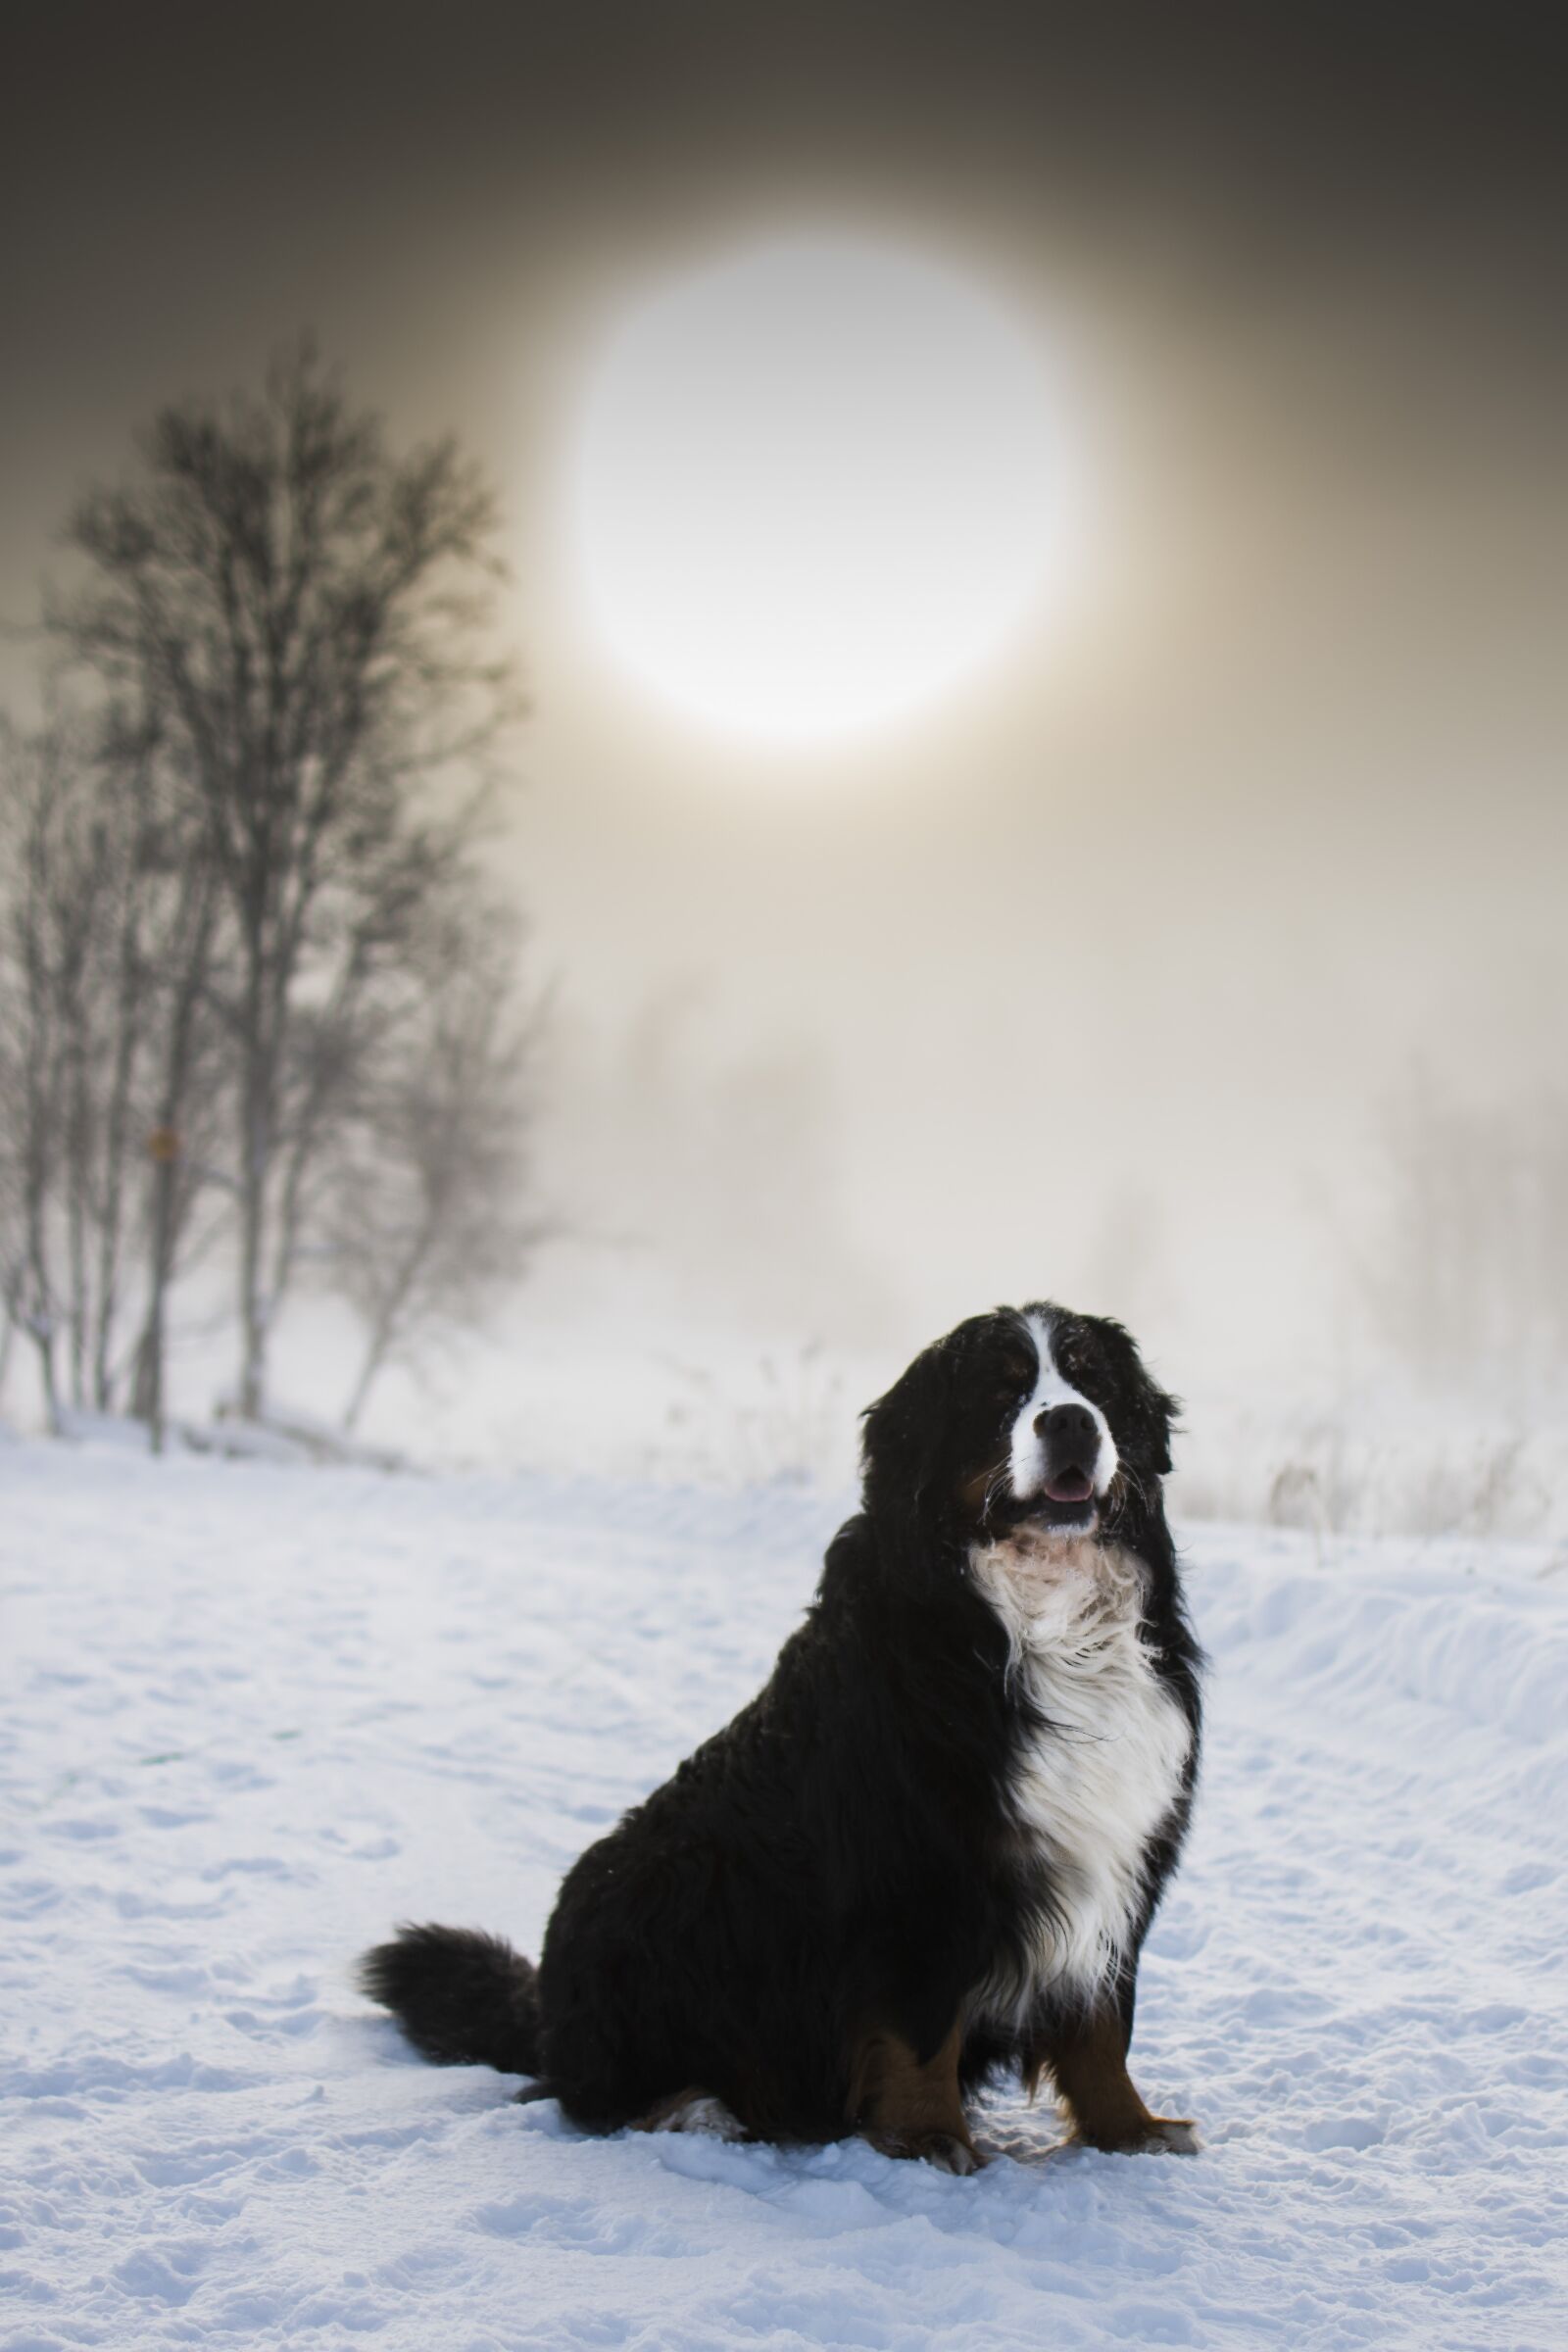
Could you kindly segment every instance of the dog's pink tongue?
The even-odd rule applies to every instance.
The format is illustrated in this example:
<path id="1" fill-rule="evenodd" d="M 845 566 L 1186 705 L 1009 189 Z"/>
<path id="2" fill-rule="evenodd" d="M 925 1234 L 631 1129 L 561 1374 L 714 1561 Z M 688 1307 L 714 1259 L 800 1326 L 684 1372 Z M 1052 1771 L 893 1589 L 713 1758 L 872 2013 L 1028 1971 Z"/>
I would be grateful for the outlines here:
<path id="1" fill-rule="evenodd" d="M 1093 1491 L 1093 1481 L 1088 1475 L 1076 1470 L 1069 1470 L 1046 1481 L 1045 1492 L 1049 1498 L 1061 1503 L 1074 1503 L 1088 1500 Z"/>

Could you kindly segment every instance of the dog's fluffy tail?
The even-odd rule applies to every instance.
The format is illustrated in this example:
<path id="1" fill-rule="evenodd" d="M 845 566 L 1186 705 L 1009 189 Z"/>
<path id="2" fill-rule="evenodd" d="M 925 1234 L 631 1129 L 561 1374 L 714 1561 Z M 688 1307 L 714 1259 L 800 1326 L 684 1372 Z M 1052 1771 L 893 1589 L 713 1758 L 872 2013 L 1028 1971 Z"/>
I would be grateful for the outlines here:
<path id="1" fill-rule="evenodd" d="M 416 2049 L 438 2064 L 482 2063 L 508 2073 L 535 2075 L 539 2072 L 539 2029 L 536 1970 L 504 1939 L 484 1933 L 433 1925 L 402 1925 L 393 1939 L 367 1952 L 358 1965 L 358 1983 L 367 1995 L 392 2012 Z"/>

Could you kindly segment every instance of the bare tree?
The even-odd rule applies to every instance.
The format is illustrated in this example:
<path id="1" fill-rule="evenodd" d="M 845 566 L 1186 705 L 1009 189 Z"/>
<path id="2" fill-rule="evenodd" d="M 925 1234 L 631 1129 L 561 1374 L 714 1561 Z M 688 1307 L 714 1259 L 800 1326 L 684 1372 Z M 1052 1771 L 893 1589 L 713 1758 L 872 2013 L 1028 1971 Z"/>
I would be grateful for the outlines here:
<path id="1" fill-rule="evenodd" d="M 144 989 L 149 1026 L 146 1060 L 144 1308 L 134 1355 L 129 1410 L 148 1423 L 156 1449 L 163 1446 L 170 1298 L 199 1200 L 213 1192 L 221 1131 L 230 1121 L 224 1029 L 218 1008 L 227 1000 L 230 939 L 209 844 L 184 793 L 172 794 L 152 851 L 165 889 Z"/>
<path id="2" fill-rule="evenodd" d="M 8 727 L 0 744 L 0 821 L 4 824 L 3 869 L 9 879 L 0 946 L 5 964 L 0 1078 L 7 1105 L 8 1298 L 36 1351 L 40 1383 L 51 1423 L 58 1417 L 62 1390 L 61 1338 L 66 1337 L 76 1400 L 81 1401 L 88 1319 L 86 1236 L 92 1134 L 89 1089 L 97 1040 L 89 1033 L 96 1004 L 95 912 L 110 854 L 89 783 L 90 767 L 68 730 L 58 723 L 27 739 Z"/>
<path id="3" fill-rule="evenodd" d="M 197 1056 L 191 1044 L 214 968 L 210 921 L 192 948 L 183 911 L 202 889 L 202 863 L 178 838 L 178 796 L 160 775 L 157 731 L 112 708 L 94 718 L 59 717 L 29 740 L 8 729 L 0 740 L 0 824 L 6 880 L 0 892 L 0 1086 L 8 1108 L 0 1160 L 0 1296 L 34 1345 L 46 1406 L 53 1421 L 63 1401 L 111 1409 L 124 1366 L 121 1341 L 137 1298 L 159 1298 L 172 1272 L 195 1189 L 191 1169 L 161 1215 L 160 1139 L 174 1158 Z M 183 1073 L 171 1091 L 171 1066 Z"/>
<path id="4" fill-rule="evenodd" d="M 273 369 L 261 396 L 239 395 L 222 411 L 193 403 L 164 411 L 146 437 L 135 486 L 92 494 L 76 512 L 69 536 L 90 567 L 84 586 L 50 612 L 55 633 L 107 683 L 157 713 L 168 754 L 194 798 L 216 899 L 189 903 L 179 934 L 194 954 L 204 922 L 228 921 L 235 958 L 232 984 L 220 1001 L 233 1060 L 231 1175 L 236 1210 L 241 1411 L 262 1409 L 270 1331 L 301 1262 L 335 1140 L 386 1018 L 385 999 L 428 897 L 458 869 L 472 828 L 485 757 L 515 701 L 508 666 L 482 652 L 497 563 L 488 550 L 497 515 L 490 490 L 450 442 L 394 458 L 375 416 L 353 409 L 307 346 Z M 451 811 L 441 820 L 427 813 L 439 787 Z"/>
<path id="5" fill-rule="evenodd" d="M 334 1165 L 324 1256 L 328 1281 L 353 1306 L 365 1332 L 365 1353 L 343 1419 L 354 1430 L 375 1380 L 390 1363 L 410 1360 L 440 1339 L 482 1324 L 500 1297 L 514 1284 L 547 1228 L 528 1206 L 526 1168 L 535 1051 L 543 1007 L 520 1005 L 515 986 L 515 924 L 459 882 L 427 924 L 406 975 L 410 987 L 402 1018 L 388 1023 L 382 1046 L 363 1070 L 355 1119 L 341 1133 Z"/>
<path id="6" fill-rule="evenodd" d="M 1468 1103 L 1443 1093 L 1429 1071 L 1417 1066 L 1390 1098 L 1380 1126 L 1386 1210 L 1376 1249 L 1358 1267 L 1360 1295 L 1374 1327 L 1391 1350 L 1420 1377 L 1439 1380 L 1483 1369 L 1510 1380 L 1560 1380 L 1568 1369 L 1568 1092 L 1542 1087 L 1511 1102 Z"/>

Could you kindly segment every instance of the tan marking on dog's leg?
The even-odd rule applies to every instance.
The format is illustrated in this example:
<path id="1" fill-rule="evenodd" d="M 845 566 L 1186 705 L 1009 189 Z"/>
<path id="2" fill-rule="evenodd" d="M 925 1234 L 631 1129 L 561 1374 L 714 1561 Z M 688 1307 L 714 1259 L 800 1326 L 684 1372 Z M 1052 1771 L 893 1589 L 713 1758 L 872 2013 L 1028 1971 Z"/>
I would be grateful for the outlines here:
<path id="1" fill-rule="evenodd" d="M 1079 2140 L 1098 2149 L 1128 2152 L 1165 2148 L 1179 2153 L 1195 2153 L 1200 2144 L 1192 2121 L 1152 2116 L 1145 2105 L 1128 2073 L 1120 2019 L 1111 2011 L 1099 2011 L 1061 2030 L 1031 2058 L 1024 2072 L 1037 2074 L 1042 2060 L 1051 2068 L 1059 2092 L 1072 2117 Z"/>
<path id="2" fill-rule="evenodd" d="M 852 2058 L 849 2114 L 865 2138 L 882 2152 L 897 2158 L 922 2158 L 956 2174 L 971 2174 L 983 2163 L 971 2137 L 958 2087 L 957 2066 L 963 2031 L 959 2019 L 936 2052 L 923 2062 L 905 2037 L 887 2029 L 869 2029 L 858 2039 Z"/>

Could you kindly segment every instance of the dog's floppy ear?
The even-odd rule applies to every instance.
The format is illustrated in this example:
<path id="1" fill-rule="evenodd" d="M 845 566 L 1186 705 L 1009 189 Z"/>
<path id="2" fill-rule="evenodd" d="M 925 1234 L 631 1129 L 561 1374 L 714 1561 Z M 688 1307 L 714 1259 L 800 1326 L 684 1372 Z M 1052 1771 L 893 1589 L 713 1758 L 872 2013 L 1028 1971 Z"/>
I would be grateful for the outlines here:
<path id="1" fill-rule="evenodd" d="M 1117 1392 L 1118 1422 L 1131 1433 L 1141 1465 L 1163 1477 L 1173 1469 L 1170 1446 L 1171 1432 L 1181 1408 L 1179 1399 L 1161 1388 L 1148 1372 L 1135 1342 L 1120 1323 L 1108 1318 L 1100 1318 L 1101 1343 L 1110 1365 Z"/>
<path id="2" fill-rule="evenodd" d="M 862 1414 L 861 1453 L 866 1509 L 881 1516 L 913 1518 L 925 1502 L 936 1499 L 953 1424 L 956 1374 L 961 1346 L 962 1327 L 919 1353 L 895 1384 Z"/>

